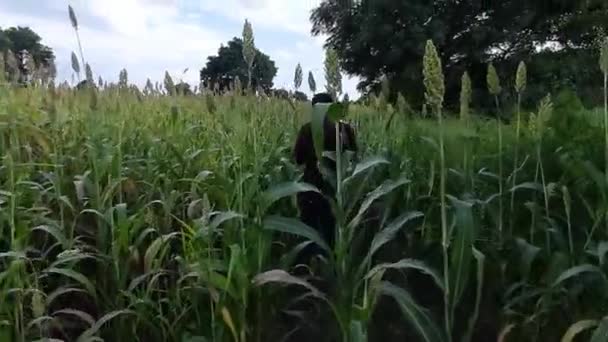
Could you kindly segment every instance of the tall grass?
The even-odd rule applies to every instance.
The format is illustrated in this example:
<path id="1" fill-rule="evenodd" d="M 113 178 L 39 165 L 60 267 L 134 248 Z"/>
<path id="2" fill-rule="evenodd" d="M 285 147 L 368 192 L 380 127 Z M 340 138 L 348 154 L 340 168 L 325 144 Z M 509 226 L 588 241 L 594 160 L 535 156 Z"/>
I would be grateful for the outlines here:
<path id="1" fill-rule="evenodd" d="M 461 341 L 514 340 L 535 341 L 584 338 L 600 341 L 607 328 L 605 307 L 608 303 L 608 237 L 605 229 L 606 172 L 597 161 L 605 157 L 605 148 L 596 148 L 606 132 L 601 110 L 572 114 L 574 124 L 564 130 L 549 97 L 543 99 L 536 113 L 525 119 L 520 103 L 525 86 L 522 66 L 518 69 L 516 87 L 518 98 L 515 126 L 501 123 L 498 95 L 502 91 L 494 68 L 489 67 L 487 84 L 497 106 L 496 123 L 470 112 L 470 81 L 463 77 L 462 120 L 443 109 L 444 86 L 441 62 L 432 42 L 428 42 L 422 66 L 427 105 L 437 120 L 410 113 L 400 116 L 387 104 L 320 105 L 229 93 L 215 94 L 205 88 L 190 96 L 176 93 L 167 73 L 166 89 L 148 87 L 145 93 L 125 84 L 80 90 L 38 82 L 26 89 L 0 80 L 0 341 L 70 340 L 203 341 L 275 341 L 301 338 L 340 341 L 392 340 Z M 298 220 L 293 198 L 299 192 L 320 190 L 298 181 L 301 172 L 291 160 L 291 147 L 300 124 L 311 120 L 316 128 L 325 116 L 358 123 L 359 157 L 340 151 L 324 151 L 315 143 L 317 153 L 336 159 L 336 172 L 325 175 L 338 193 L 332 201 L 338 238 L 332 247 L 316 231 Z M 313 242 L 326 253 L 316 265 L 294 265 L 299 252 Z M 508 216 L 502 208 L 503 196 L 511 191 Z M 510 182 L 504 180 L 504 165 L 513 165 Z M 535 238 L 539 226 L 545 241 Z M 537 163 L 525 163 L 530 155 Z"/>

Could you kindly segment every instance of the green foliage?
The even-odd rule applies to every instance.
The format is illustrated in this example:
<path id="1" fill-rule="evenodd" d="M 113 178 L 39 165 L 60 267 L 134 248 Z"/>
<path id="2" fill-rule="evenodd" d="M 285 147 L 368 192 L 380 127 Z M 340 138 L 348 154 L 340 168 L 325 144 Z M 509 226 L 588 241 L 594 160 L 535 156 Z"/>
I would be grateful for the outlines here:
<path id="1" fill-rule="evenodd" d="M 205 67 L 201 70 L 200 75 L 201 81 L 205 82 L 205 87 L 213 89 L 212 85 L 217 84 L 222 90 L 228 88 L 229 84 L 234 78 L 238 77 L 243 80 L 248 79 L 248 66 L 243 57 L 243 42 L 240 38 L 235 38 L 228 42 L 227 46 L 220 47 L 218 51 L 218 56 L 209 56 Z M 252 87 L 256 90 L 259 86 L 266 90 L 273 88 L 273 80 L 277 73 L 277 69 L 274 62 L 267 55 L 256 49 L 253 65 L 252 74 Z M 230 80 L 230 82 L 224 81 L 226 79 Z"/>
<path id="2" fill-rule="evenodd" d="M 7 53 L 10 49 L 14 52 L 18 52 L 26 49 L 31 55 L 37 65 L 47 67 L 56 59 L 51 48 L 40 43 L 42 39 L 38 34 L 28 27 L 11 27 L 5 30 L 0 29 L 0 52 Z"/>
<path id="3" fill-rule="evenodd" d="M 326 85 L 326 90 L 335 100 L 342 92 L 342 77 L 337 53 L 332 49 L 326 49 L 326 53 L 325 57 L 324 66 Z"/>
<path id="4" fill-rule="evenodd" d="M 92 92 L 78 92 L 62 86 L 33 88 L 0 87 L 0 304 L 0 340 L 27 341 L 49 338 L 54 326 L 68 327 L 62 340 L 119 340 L 126 335 L 142 341 L 280 341 L 291 332 L 319 326 L 327 339 L 349 341 L 371 340 L 492 341 L 503 331 L 507 340 L 552 341 L 564 337 L 602 339 L 606 331 L 608 233 L 605 229 L 606 185 L 602 164 L 604 127 L 600 110 L 587 110 L 576 93 L 567 89 L 543 99 L 535 115 L 522 112 L 522 121 L 533 125 L 501 125 L 504 144 L 498 145 L 495 124 L 471 114 L 466 121 L 440 114 L 435 121 L 415 115 L 394 116 L 391 107 L 357 103 L 316 106 L 313 112 L 315 150 L 337 161 L 337 173 L 324 176 L 337 195 L 331 200 L 338 233 L 334 245 L 324 241 L 318 232 L 296 218 L 295 194 L 319 190 L 297 181 L 302 173 L 291 159 L 293 141 L 300 125 L 310 119 L 310 105 L 273 98 L 263 101 L 248 95 L 203 93 L 199 96 L 169 96 L 190 88 L 167 77 L 165 91 L 148 79 L 143 95 L 111 85 Z M 356 121 L 360 155 L 322 150 L 321 122 L 324 117 Z M 422 73 L 431 111 L 441 110 L 446 92 L 439 51 L 430 42 Z M 299 252 L 313 242 L 327 253 L 301 275 L 294 263 Z M 302 310 L 305 323 L 282 320 L 284 311 L 308 303 L 321 313 L 318 320 Z M 509 213 L 497 210 L 497 201 L 508 192 L 514 197 Z M 398 111 L 415 114 L 403 96 L 397 96 Z M 513 230 L 500 239 L 496 236 L 501 220 Z M 522 93 L 536 86 L 513 75 Z M 495 174 L 502 159 L 514 168 Z M 466 78 L 462 77 L 463 99 L 470 98 Z M 510 186 L 502 193 L 497 179 Z"/>
<path id="5" fill-rule="evenodd" d="M 468 69 L 474 84 L 481 88 L 485 77 L 487 63 L 494 62 L 499 70 L 512 70 L 524 58 L 535 59 L 537 54 L 550 60 L 557 59 L 563 53 L 576 53 L 593 60 L 593 65 L 597 65 L 597 51 L 594 45 L 597 30 L 608 28 L 608 3 L 600 0 L 588 1 L 537 0 L 527 1 L 507 0 L 486 3 L 482 6 L 473 2 L 402 1 L 382 0 L 345 1 L 330 0 L 322 2 L 314 9 L 311 18 L 314 35 L 328 35 L 328 46 L 337 51 L 344 71 L 361 77 L 360 88 L 365 92 L 376 91 L 382 75 L 389 75 L 395 92 L 407 94 L 409 102 L 418 108 L 424 101 L 424 94 L 418 86 L 423 82 L 419 70 L 419 62 L 424 53 L 424 44 L 427 39 L 433 40 L 442 54 L 442 59 L 446 61 L 445 74 L 453 76 L 446 79 L 446 98 L 456 105 L 460 84 L 458 76 Z M 557 73 L 562 73 L 559 63 L 550 63 L 541 70 L 533 71 L 541 78 L 550 78 Z M 561 51 L 555 51 L 536 49 L 550 42 L 557 42 L 565 48 Z M 542 88 L 539 97 L 550 91 L 551 84 L 538 82 L 536 86 Z M 579 70 L 592 68 L 582 68 L 584 64 L 574 63 L 571 67 Z M 568 73 L 570 77 L 582 78 L 585 74 Z M 580 82 L 581 90 L 588 83 Z M 489 102 L 483 106 L 494 105 Z"/>

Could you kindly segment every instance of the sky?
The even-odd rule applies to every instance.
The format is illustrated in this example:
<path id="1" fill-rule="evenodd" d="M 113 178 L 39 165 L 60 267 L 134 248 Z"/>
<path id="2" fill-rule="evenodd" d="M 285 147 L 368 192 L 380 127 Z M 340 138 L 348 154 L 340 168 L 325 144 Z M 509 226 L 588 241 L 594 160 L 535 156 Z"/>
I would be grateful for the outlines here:
<path id="1" fill-rule="evenodd" d="M 310 13 L 322 0 L 0 0 L 0 27 L 29 26 L 43 38 L 42 43 L 51 47 L 55 51 L 59 81 L 72 80 L 70 56 L 73 50 L 78 54 L 78 46 L 75 34 L 70 24 L 67 7 L 71 4 L 77 15 L 85 60 L 90 64 L 96 79 L 99 75 L 106 81 L 117 82 L 120 69 L 127 68 L 130 82 L 142 87 L 149 77 L 153 82 L 163 80 L 165 71 L 169 71 L 176 82 L 182 80 L 196 86 L 199 82 L 199 72 L 210 55 L 216 55 L 219 47 L 236 36 L 241 37 L 244 20 L 248 19 L 253 25 L 256 47 L 273 59 L 279 69 L 274 81 L 276 88 L 293 89 L 294 71 L 297 63 L 301 63 L 305 75 L 301 90 L 309 93 L 307 79 L 308 71 L 313 71 L 317 84 L 317 89 L 324 89 L 323 50 L 324 37 L 313 37 L 310 33 L 311 25 L 309 19 Z M 356 89 L 357 79 L 343 75 L 343 89 L 352 99 L 358 96 Z"/>

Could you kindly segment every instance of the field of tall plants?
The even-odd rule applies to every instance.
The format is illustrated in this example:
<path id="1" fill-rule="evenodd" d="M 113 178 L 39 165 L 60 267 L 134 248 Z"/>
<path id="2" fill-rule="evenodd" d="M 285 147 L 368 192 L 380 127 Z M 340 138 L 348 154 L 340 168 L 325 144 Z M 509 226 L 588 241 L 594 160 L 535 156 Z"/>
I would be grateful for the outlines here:
<path id="1" fill-rule="evenodd" d="M 523 97 L 526 90 L 526 65 L 520 64 L 513 89 L 506 89 L 493 67 L 489 65 L 487 87 L 496 100 L 495 119 L 475 115 L 468 76 L 463 76 L 460 115 L 443 111 L 443 77 L 437 53 L 430 42 L 421 69 L 425 76 L 426 117 L 375 97 L 370 103 L 311 107 L 309 103 L 228 93 L 219 96 L 204 91 L 192 96 L 154 92 L 146 94 L 125 86 L 80 89 L 51 85 L 26 88 L 0 84 L 0 341 L 241 341 L 466 341 L 608 341 L 608 161 L 606 111 L 583 108 L 568 91 L 539 99 L 537 108 L 508 107 L 499 101 L 500 92 L 511 91 Z M 314 230 L 299 221 L 294 195 L 316 189 L 299 181 L 301 172 L 292 160 L 291 151 L 299 126 L 324 115 L 343 116 L 357 128 L 359 155 L 334 153 L 338 171 L 327 175 L 337 190 L 333 205 L 337 220 L 336 245 L 328 246 Z M 305 267 L 294 264 L 299 251 L 314 242 L 328 253 Z M 608 47 L 604 50 L 602 70 L 608 74 Z"/>

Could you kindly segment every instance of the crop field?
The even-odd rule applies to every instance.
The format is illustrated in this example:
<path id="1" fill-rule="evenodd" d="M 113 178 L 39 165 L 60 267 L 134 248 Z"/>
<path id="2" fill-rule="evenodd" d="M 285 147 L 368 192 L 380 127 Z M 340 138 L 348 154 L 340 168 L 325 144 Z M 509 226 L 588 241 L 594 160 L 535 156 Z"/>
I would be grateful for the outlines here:
<path id="1" fill-rule="evenodd" d="M 311 103 L 227 93 L 220 96 L 202 91 L 190 96 L 138 92 L 132 88 L 116 86 L 80 90 L 59 86 L 16 87 L 0 84 L 0 341 L 199 341 L 578 341 L 607 341 L 608 325 L 608 182 L 604 109 L 584 109 L 568 92 L 534 100 L 539 106 L 524 110 L 502 108 L 500 101 L 491 115 L 476 115 L 474 102 L 459 114 L 441 110 L 442 95 L 431 50 L 424 66 L 428 106 L 426 115 L 387 104 L 381 95 L 364 103 L 350 103 L 345 119 L 356 128 L 359 150 L 355 159 L 338 153 L 338 171 L 330 176 L 336 189 L 337 240 L 333 246 L 326 246 L 316 231 L 300 222 L 294 194 L 311 188 L 300 181 L 301 171 L 293 162 L 292 149 L 299 127 L 311 119 Z M 307 268 L 295 264 L 297 253 L 312 241 L 328 251 L 326 258 L 316 258 Z M 525 94 L 525 72 L 521 69 L 516 90 Z M 500 88 L 490 76 L 490 90 L 496 94 Z M 501 123 L 494 117 L 498 111 L 508 120 Z M 470 94 L 463 90 L 463 104 L 469 104 Z"/>

